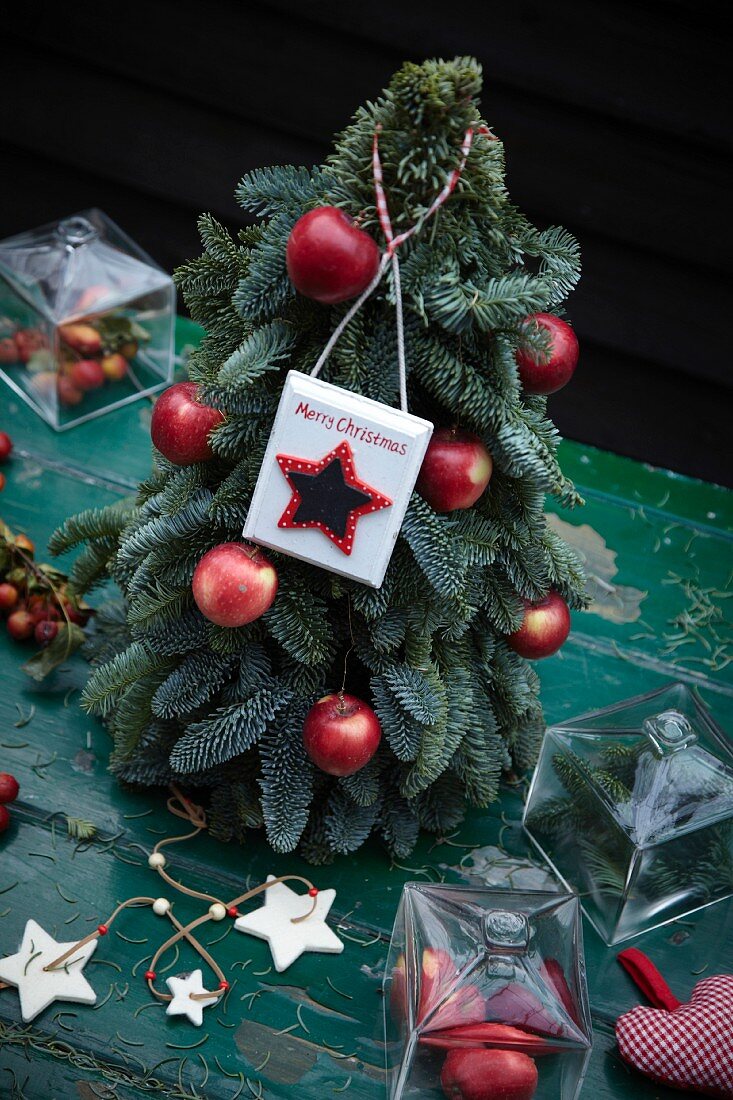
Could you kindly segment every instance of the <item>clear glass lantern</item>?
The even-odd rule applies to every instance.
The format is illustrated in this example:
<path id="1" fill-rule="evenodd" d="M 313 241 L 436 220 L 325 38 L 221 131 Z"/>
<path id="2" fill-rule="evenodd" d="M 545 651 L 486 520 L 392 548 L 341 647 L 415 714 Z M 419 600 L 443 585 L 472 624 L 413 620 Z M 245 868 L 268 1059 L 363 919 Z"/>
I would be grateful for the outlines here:
<path id="1" fill-rule="evenodd" d="M 63 430 L 160 389 L 172 380 L 174 343 L 175 293 L 172 279 L 101 211 L 91 210 L 0 242 L 0 374 L 14 391 L 56 430 Z"/>
<path id="2" fill-rule="evenodd" d="M 384 1000 L 388 1095 L 391 1099 L 486 1095 L 486 1082 L 492 1082 L 492 1095 L 541 1100 L 572 1100 L 579 1092 L 590 1052 L 592 1036 L 585 975 L 578 897 L 562 893 L 497 890 L 439 884 L 407 883 L 396 916 L 385 973 Z"/>
<path id="3" fill-rule="evenodd" d="M 612 945 L 733 895 L 733 757 L 729 741 L 686 685 L 678 683 L 547 729 L 523 818 L 527 833 L 564 883 L 578 891 L 587 916 L 607 944 Z"/>

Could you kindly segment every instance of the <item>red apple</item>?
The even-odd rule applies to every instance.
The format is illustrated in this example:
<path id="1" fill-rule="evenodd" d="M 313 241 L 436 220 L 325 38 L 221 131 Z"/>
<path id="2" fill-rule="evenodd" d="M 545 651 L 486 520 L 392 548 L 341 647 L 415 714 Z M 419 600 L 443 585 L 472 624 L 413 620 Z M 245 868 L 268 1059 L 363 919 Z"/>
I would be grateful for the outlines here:
<path id="1" fill-rule="evenodd" d="M 123 379 L 127 373 L 127 360 L 121 353 L 112 353 L 101 358 L 101 366 L 107 380 L 112 381 L 118 381 Z"/>
<path id="2" fill-rule="evenodd" d="M 192 582 L 194 600 L 204 616 L 212 622 L 222 627 L 240 627 L 258 618 L 273 604 L 278 586 L 277 572 L 267 557 L 258 549 L 244 544 L 231 542 L 218 545 L 206 553 L 197 565 Z"/>
<path id="3" fill-rule="evenodd" d="M 73 385 L 83 392 L 95 390 L 102 387 L 105 381 L 105 373 L 100 363 L 93 359 L 83 359 L 74 363 L 70 372 L 70 378 Z"/>
<path id="4" fill-rule="evenodd" d="M 565 1028 L 559 1020 L 555 1019 L 535 993 L 520 983 L 510 982 L 486 1001 L 486 1015 L 499 1022 L 522 1028 L 539 1035 L 569 1038 Z"/>
<path id="5" fill-rule="evenodd" d="M 34 631 L 35 623 L 31 614 L 26 610 L 21 608 L 11 613 L 7 620 L 7 628 L 8 632 L 13 639 L 17 641 L 22 641 L 30 638 Z"/>
<path id="6" fill-rule="evenodd" d="M 4 772 L 0 772 L 0 804 L 12 802 L 17 798 L 19 791 L 19 785 L 17 779 L 9 773 Z"/>
<path id="7" fill-rule="evenodd" d="M 569 633 L 571 624 L 569 608 L 564 599 L 555 591 L 551 590 L 546 597 L 536 602 L 525 601 L 525 612 L 522 624 L 518 630 L 508 636 L 507 642 L 520 656 L 530 659 L 540 659 L 554 654 L 564 643 Z"/>
<path id="8" fill-rule="evenodd" d="M 6 461 L 9 457 L 13 448 L 12 438 L 4 431 L 0 431 L 0 462 Z"/>
<path id="9" fill-rule="evenodd" d="M 57 378 L 56 385 L 59 401 L 62 406 L 69 407 L 78 405 L 83 399 L 83 392 L 76 386 L 68 375 L 63 374 L 59 374 Z"/>
<path id="10" fill-rule="evenodd" d="M 556 959 L 550 957 L 541 963 L 539 969 L 541 975 L 550 988 L 554 990 L 565 1010 L 571 1019 L 577 1023 L 577 1008 L 570 988 L 561 965 Z"/>
<path id="11" fill-rule="evenodd" d="M 470 508 L 484 492 L 489 483 L 493 470 L 493 459 L 477 435 L 457 428 L 443 428 L 434 433 L 428 446 L 416 484 L 417 490 L 436 512 L 446 512 Z"/>
<path id="12" fill-rule="evenodd" d="M 579 355 L 579 344 L 573 329 L 564 321 L 554 315 L 546 313 L 537 313 L 527 318 L 524 323 L 538 325 L 548 331 L 550 340 L 548 352 L 539 357 L 530 351 L 521 350 L 516 351 L 516 359 L 522 384 L 525 392 L 532 394 L 550 394 L 556 392 L 567 384 L 575 371 Z"/>
<path id="13" fill-rule="evenodd" d="M 19 594 L 17 588 L 12 584 L 5 582 L 0 584 L 0 611 L 9 612 L 14 608 L 18 600 Z"/>
<path id="14" fill-rule="evenodd" d="M 221 412 L 202 403 L 198 398 L 198 386 L 191 382 L 182 382 L 173 385 L 160 396 L 154 406 L 151 423 L 151 435 L 154 446 L 170 461 L 179 465 L 187 465 L 212 459 L 214 454 L 209 441 L 209 433 L 225 419 Z"/>
<path id="15" fill-rule="evenodd" d="M 340 692 L 324 696 L 315 703 L 306 716 L 303 731 L 304 744 L 308 755 L 321 770 L 334 776 L 345 776 L 353 774 L 365 766 L 377 750 L 381 737 L 381 727 L 378 717 L 366 703 L 354 696 Z"/>
<path id="16" fill-rule="evenodd" d="M 483 1020 L 485 999 L 476 985 L 471 983 L 462 985 L 450 992 L 455 985 L 458 973 L 458 964 L 450 953 L 440 948 L 425 948 L 422 956 L 418 1013 L 418 1022 L 423 1022 L 432 1011 L 428 1024 L 431 1030 L 450 1028 L 465 1024 L 475 1023 Z"/>
<path id="17" fill-rule="evenodd" d="M 59 326 L 59 333 L 62 340 L 75 351 L 84 356 L 91 356 L 99 354 L 102 349 L 102 342 L 100 334 L 93 326 L 83 323 L 74 323 Z"/>
<path id="18" fill-rule="evenodd" d="M 423 1032 L 420 1036 L 420 1042 L 427 1046 L 435 1047 L 440 1049 L 479 1048 L 490 1046 L 521 1051 L 534 1057 L 558 1052 L 558 1047 L 531 1033 L 509 1025 L 491 1022 L 483 1022 L 463 1025 L 437 1031 Z"/>
<path id="19" fill-rule="evenodd" d="M 523 1052 L 497 1049 L 459 1049 L 450 1051 L 445 1060 L 441 1074 L 441 1085 L 446 1096 L 451 1100 L 530 1100 L 535 1094 L 538 1082 L 538 1073 L 534 1061 Z"/>
<path id="20" fill-rule="evenodd" d="M 419 995 L 417 1014 L 417 1021 L 422 1022 L 428 1014 L 440 1001 L 448 989 L 454 982 L 458 972 L 458 967 L 452 955 L 442 948 L 428 947 L 423 950 L 421 964 Z"/>
<path id="21" fill-rule="evenodd" d="M 290 234 L 286 250 L 287 270 L 292 283 L 300 293 L 323 304 L 335 304 L 358 296 L 369 284 L 377 273 L 380 261 L 379 249 L 373 238 L 359 228 L 348 214 L 332 206 L 324 206 L 308 212 L 297 221 Z"/>

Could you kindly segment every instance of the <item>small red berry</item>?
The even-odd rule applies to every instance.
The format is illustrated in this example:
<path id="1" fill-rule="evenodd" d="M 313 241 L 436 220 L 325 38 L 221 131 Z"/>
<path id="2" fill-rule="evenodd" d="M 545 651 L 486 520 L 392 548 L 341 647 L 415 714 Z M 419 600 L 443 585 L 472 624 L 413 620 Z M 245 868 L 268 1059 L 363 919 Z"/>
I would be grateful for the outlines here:
<path id="1" fill-rule="evenodd" d="M 229 983 L 225 980 L 221 980 L 219 984 L 218 988 L 223 990 L 225 991 L 229 989 L 230 987 Z"/>
<path id="2" fill-rule="evenodd" d="M 17 588 L 9 582 L 0 583 L 0 611 L 10 612 L 17 602 L 19 595 Z"/>
<path id="3" fill-rule="evenodd" d="M 35 642 L 43 648 L 51 643 L 58 633 L 58 623 L 51 620 L 42 620 L 36 624 L 34 632 Z"/>
<path id="4" fill-rule="evenodd" d="M 156 979 L 156 973 L 151 970 L 147 970 L 144 975 L 145 980 L 151 982 Z"/>
<path id="5" fill-rule="evenodd" d="M 18 609 L 10 614 L 7 621 L 7 629 L 12 638 L 17 641 L 23 641 L 31 637 L 34 631 L 35 622 L 32 615 L 27 611 L 23 609 Z"/>
<path id="6" fill-rule="evenodd" d="M 0 461 L 5 461 L 11 454 L 13 447 L 12 441 L 9 435 L 4 431 L 0 431 Z"/>
<path id="7" fill-rule="evenodd" d="M 0 803 L 8 803 L 13 801 L 17 798 L 19 791 L 19 784 L 15 777 L 9 773 L 4 772 L 0 772 Z"/>
<path id="8" fill-rule="evenodd" d="M 4 805 L 0 805 L 0 833 L 3 833 L 7 828 L 11 819 L 10 814 Z"/>
<path id="9" fill-rule="evenodd" d="M 105 924 L 101 924 L 97 926 L 97 931 L 100 936 L 105 936 L 108 932 L 108 928 Z"/>
<path id="10" fill-rule="evenodd" d="M 317 888 L 313 887 L 311 887 L 308 891 L 308 895 L 313 898 L 317 896 L 319 892 Z"/>
<path id="11" fill-rule="evenodd" d="M 239 916 L 239 912 L 236 906 L 232 906 L 227 909 L 227 916 L 233 919 Z"/>

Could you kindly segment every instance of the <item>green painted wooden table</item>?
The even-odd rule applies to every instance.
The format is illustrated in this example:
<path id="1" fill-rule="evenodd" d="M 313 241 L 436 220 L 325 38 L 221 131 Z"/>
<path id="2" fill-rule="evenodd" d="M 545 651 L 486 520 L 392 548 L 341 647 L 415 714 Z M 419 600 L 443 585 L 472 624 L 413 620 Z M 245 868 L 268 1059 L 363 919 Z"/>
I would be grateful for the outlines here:
<path id="1" fill-rule="evenodd" d="M 458 833 L 439 842 L 424 836 L 407 867 L 393 864 L 377 844 L 315 871 L 292 857 L 275 857 L 258 834 L 246 847 L 224 846 L 202 837 L 171 857 L 183 882 L 227 897 L 270 873 L 302 873 L 338 890 L 331 916 L 346 944 L 341 956 L 305 955 L 281 976 L 273 972 L 265 943 L 211 923 L 203 934 L 233 985 L 224 1007 L 209 1010 L 199 1031 L 151 1001 L 143 976 L 145 960 L 169 932 L 149 911 L 126 914 L 98 948 L 86 971 L 99 995 L 96 1007 L 54 1004 L 27 1027 L 21 1024 L 15 991 L 0 991 L 0 1096 L 63 1100 L 161 1095 L 229 1100 L 241 1096 L 373 1099 L 383 1096 L 380 984 L 392 922 L 403 882 L 413 879 L 464 881 L 471 875 L 507 885 L 541 881 L 544 872 L 531 864 L 519 824 L 524 788 L 507 788 L 489 812 L 472 814 Z M 564 468 L 586 495 L 588 506 L 557 521 L 585 552 L 595 600 L 590 611 L 574 616 L 573 633 L 561 654 L 541 664 L 545 709 L 550 721 L 609 704 L 679 678 L 696 687 L 718 721 L 733 730 L 730 600 L 725 598 L 732 567 L 733 497 L 724 490 L 566 441 L 562 446 Z M 106 773 L 107 735 L 76 705 L 87 667 L 78 656 L 41 686 L 30 681 L 20 669 L 23 651 L 1 634 L 3 688 L 0 694 L 0 770 L 13 771 L 22 786 L 10 829 L 0 840 L 0 952 L 15 953 L 27 917 L 35 916 L 62 941 L 82 937 L 124 897 L 161 892 L 144 856 L 157 839 L 176 830 L 159 793 L 123 793 Z M 16 446 L 0 511 L 12 528 L 25 530 L 39 547 L 68 513 L 124 495 L 149 471 L 149 403 L 144 401 L 57 436 L 3 388 L 0 392 L 0 426 L 11 430 Z M 679 1098 L 629 1072 L 614 1050 L 613 1022 L 618 1013 L 638 1002 L 637 992 L 587 923 L 585 941 L 596 1041 L 582 1097 Z M 733 905 L 725 902 L 635 941 L 654 957 L 680 997 L 687 997 L 700 972 L 733 971 Z M 93 843 L 81 847 L 67 838 L 65 814 L 92 821 L 99 831 Z M 190 919 L 201 911 L 201 903 L 176 898 L 178 917 Z M 178 323 L 179 352 L 198 337 L 194 325 Z M 181 950 L 181 970 L 191 958 Z M 176 957 L 164 964 L 175 974 Z"/>

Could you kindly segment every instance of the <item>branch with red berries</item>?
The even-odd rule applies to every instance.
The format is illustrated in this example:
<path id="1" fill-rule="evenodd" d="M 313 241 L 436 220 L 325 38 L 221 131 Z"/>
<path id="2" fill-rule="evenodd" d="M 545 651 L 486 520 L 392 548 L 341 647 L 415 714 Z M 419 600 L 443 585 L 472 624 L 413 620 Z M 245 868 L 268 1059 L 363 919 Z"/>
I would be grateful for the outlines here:
<path id="1" fill-rule="evenodd" d="M 24 533 L 15 534 L 0 518 L 0 613 L 7 616 L 6 629 L 14 641 L 23 642 L 33 639 L 41 649 L 22 666 L 33 679 L 40 681 L 70 656 L 85 640 L 83 628 L 93 611 L 71 591 L 66 575 L 52 565 L 35 562 L 35 546 Z"/>

